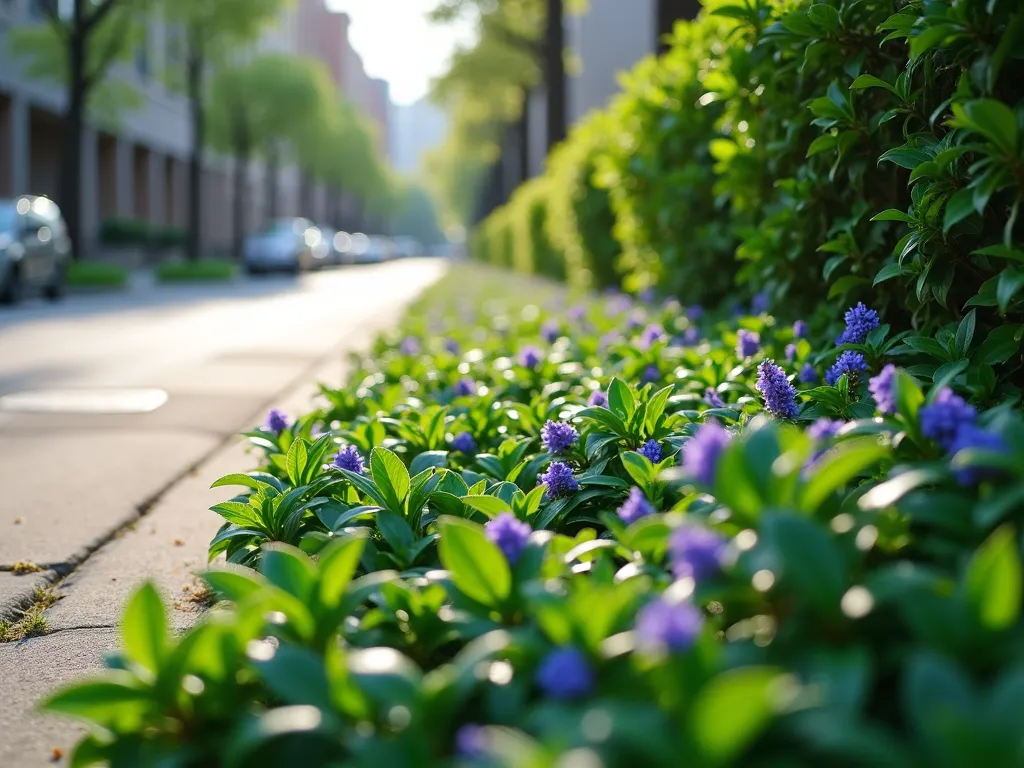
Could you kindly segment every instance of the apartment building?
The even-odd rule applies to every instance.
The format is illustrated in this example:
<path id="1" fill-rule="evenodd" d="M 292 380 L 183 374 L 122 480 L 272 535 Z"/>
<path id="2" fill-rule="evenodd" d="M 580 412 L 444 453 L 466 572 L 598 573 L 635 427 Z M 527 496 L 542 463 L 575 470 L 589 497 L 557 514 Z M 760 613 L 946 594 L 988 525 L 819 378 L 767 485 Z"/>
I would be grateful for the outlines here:
<path id="1" fill-rule="evenodd" d="M 83 246 L 88 253 L 97 239 L 101 223 L 110 219 L 134 219 L 165 226 L 184 227 L 186 223 L 187 164 L 190 146 L 187 99 L 167 86 L 163 73 L 184 63 L 184 50 L 180 32 L 156 17 L 148 25 L 146 39 L 130 63 L 116 65 L 110 76 L 128 82 L 141 97 L 141 108 L 122 111 L 113 121 L 106 115 L 91 115 L 83 141 Z M 27 192 L 57 197 L 64 90 L 59 84 L 30 79 L 25 72 L 26 62 L 12 55 L 7 44 L 9 30 L 25 25 L 46 23 L 37 0 L 0 0 L 0 197 Z M 326 62 L 341 93 L 348 94 L 348 84 L 368 79 L 348 40 L 349 17 L 326 10 L 323 0 L 299 0 L 265 33 L 252 52 L 276 51 L 315 56 Z M 230 241 L 232 200 L 231 159 L 207 152 L 204 164 L 203 236 L 207 248 L 216 249 Z M 314 211 L 300 211 L 300 177 L 293 167 L 280 169 L 277 215 L 329 216 L 326 192 L 318 189 L 312 197 Z M 246 229 L 253 231 L 265 222 L 267 182 L 259 162 L 253 164 L 249 181 Z M 371 115 L 382 114 L 381 133 L 387 135 L 387 111 L 379 112 L 380 91 L 351 97 Z"/>

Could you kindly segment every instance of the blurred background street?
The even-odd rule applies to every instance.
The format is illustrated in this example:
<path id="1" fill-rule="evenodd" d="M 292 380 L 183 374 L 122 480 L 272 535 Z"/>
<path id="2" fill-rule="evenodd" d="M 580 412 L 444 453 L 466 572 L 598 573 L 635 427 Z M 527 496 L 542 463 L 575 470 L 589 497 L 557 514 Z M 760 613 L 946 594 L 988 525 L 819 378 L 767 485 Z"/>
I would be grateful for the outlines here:
<path id="1" fill-rule="evenodd" d="M 371 334 L 393 323 L 405 304 L 442 273 L 444 261 L 423 259 L 311 274 L 299 279 L 268 276 L 219 285 L 163 286 L 142 279 L 122 294 L 85 296 L 57 305 L 40 302 L 0 310 L 0 460 L 3 471 L 4 501 L 0 509 L 0 590 L 32 587 L 4 572 L 20 560 L 46 568 L 66 569 L 138 513 L 137 509 L 230 436 L 259 422 L 266 411 L 284 393 L 308 379 L 323 361 L 333 358 L 340 364 L 343 351 L 364 344 Z"/>

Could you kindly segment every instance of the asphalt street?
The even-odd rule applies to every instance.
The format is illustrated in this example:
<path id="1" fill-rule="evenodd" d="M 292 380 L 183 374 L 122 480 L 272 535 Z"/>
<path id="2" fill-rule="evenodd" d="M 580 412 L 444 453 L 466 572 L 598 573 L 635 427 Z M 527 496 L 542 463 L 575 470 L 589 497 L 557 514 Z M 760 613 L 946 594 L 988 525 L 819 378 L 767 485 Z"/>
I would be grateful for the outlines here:
<path id="1" fill-rule="evenodd" d="M 0 312 L 0 608 L 20 593 L 31 592 L 30 583 L 9 573 L 14 562 L 27 561 L 65 573 L 126 525 L 179 478 L 257 418 L 333 355 L 339 356 L 361 338 L 396 321 L 401 309 L 444 271 L 445 263 L 437 260 L 406 260 L 387 264 L 326 271 L 302 276 L 241 279 L 230 284 L 162 286 L 138 280 L 127 293 L 71 296 L 61 303 L 29 302 Z"/>

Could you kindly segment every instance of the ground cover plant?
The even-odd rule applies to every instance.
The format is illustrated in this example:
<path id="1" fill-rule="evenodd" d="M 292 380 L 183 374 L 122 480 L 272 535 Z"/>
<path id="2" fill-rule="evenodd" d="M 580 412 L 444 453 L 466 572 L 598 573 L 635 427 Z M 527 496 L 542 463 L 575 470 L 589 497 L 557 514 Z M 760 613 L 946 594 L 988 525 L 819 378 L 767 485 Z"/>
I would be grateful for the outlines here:
<path id="1" fill-rule="evenodd" d="M 57 691 L 44 706 L 93 723 L 72 764 L 154 765 L 539 766 L 913 766 L 1020 765 L 1024 749 L 1018 714 L 1024 705 L 1020 527 L 1024 510 L 1024 433 L 1017 386 L 1003 373 L 971 312 L 933 338 L 953 365 L 886 326 L 871 306 L 855 305 L 826 321 L 784 323 L 770 302 L 735 313 L 613 294 L 573 300 L 547 283 L 518 282 L 506 273 L 460 265 L 356 365 L 346 387 L 323 389 L 324 405 L 304 415 L 273 412 L 250 434 L 255 468 L 220 479 L 226 499 L 212 509 L 226 521 L 209 549 L 215 562 L 203 577 L 223 601 L 184 637 L 171 637 L 158 593 L 149 585 L 137 591 L 123 615 L 123 649 L 104 674 Z"/>

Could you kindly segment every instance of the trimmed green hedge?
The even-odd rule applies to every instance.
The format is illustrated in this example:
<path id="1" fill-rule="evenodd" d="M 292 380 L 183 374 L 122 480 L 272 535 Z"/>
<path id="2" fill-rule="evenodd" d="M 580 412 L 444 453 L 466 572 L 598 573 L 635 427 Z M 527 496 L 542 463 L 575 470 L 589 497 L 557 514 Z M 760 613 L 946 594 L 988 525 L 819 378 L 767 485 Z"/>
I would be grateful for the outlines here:
<path id="1" fill-rule="evenodd" d="M 72 262 L 68 266 L 65 278 L 67 286 L 93 288 L 119 288 L 125 286 L 128 281 L 128 271 L 122 265 L 100 262 Z"/>
<path id="2" fill-rule="evenodd" d="M 171 262 L 158 265 L 156 275 L 159 280 L 168 282 L 198 280 L 231 280 L 236 274 L 236 264 L 231 261 L 211 259 L 204 259 L 192 262 Z"/>
<path id="3" fill-rule="evenodd" d="M 632 292 L 655 286 L 661 293 L 705 304 L 764 293 L 787 313 L 808 315 L 827 302 L 848 307 L 860 299 L 879 309 L 894 326 L 934 332 L 974 306 L 986 331 L 1002 323 L 1017 341 L 1024 316 L 1024 255 L 1017 218 L 1024 193 L 1024 62 L 1024 11 L 1016 0 L 936 0 L 908 2 L 723 0 L 710 2 L 697 21 L 678 24 L 670 52 L 641 62 L 625 80 L 625 91 L 602 114 L 583 123 L 552 158 L 546 177 L 532 184 L 546 189 L 549 239 L 563 254 L 571 284 L 621 284 Z M 485 245 L 509 222 L 530 215 L 519 194 L 483 227 Z M 501 249 L 484 247 L 476 255 L 497 264 Z"/>

